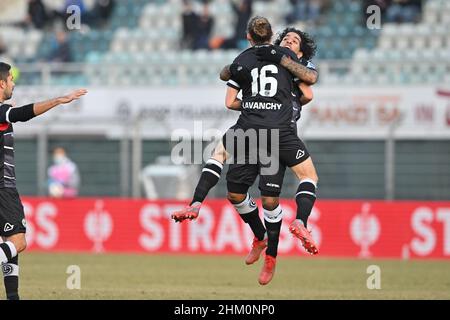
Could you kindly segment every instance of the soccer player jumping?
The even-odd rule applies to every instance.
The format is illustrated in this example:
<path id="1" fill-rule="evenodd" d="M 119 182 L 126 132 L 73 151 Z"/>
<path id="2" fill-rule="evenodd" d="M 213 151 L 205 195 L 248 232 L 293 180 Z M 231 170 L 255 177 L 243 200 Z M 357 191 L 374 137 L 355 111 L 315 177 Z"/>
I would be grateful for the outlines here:
<path id="1" fill-rule="evenodd" d="M 296 95 L 293 100 L 293 116 L 291 120 L 291 126 L 296 133 L 296 122 L 300 117 L 301 107 L 311 101 L 313 96 L 310 84 L 314 84 L 317 79 L 317 71 L 310 60 L 315 56 L 316 46 L 312 38 L 308 34 L 291 27 L 283 30 L 273 44 L 278 46 L 288 48 L 294 52 L 300 60 L 300 64 L 286 56 L 277 55 L 282 61 L 274 61 L 286 68 L 297 78 L 293 91 Z M 299 223 L 307 227 L 307 221 L 315 200 L 315 190 L 318 180 L 317 174 L 311 157 L 291 168 L 301 182 L 296 197 L 298 205 L 297 218 L 290 227 L 290 231 L 301 240 L 307 251 L 312 254 L 317 254 L 317 248 L 308 241 L 309 235 L 303 236 L 304 230 L 300 231 Z M 187 219 L 192 220 L 197 218 L 202 203 L 208 193 L 217 183 L 221 175 L 223 164 L 229 156 L 221 142 L 215 148 L 212 156 L 207 162 L 203 170 L 190 205 L 175 213 L 171 216 L 176 222 L 181 222 Z M 221 80 L 227 81 L 233 76 L 238 76 L 237 64 L 225 66 L 220 75 Z M 259 49 L 261 55 L 265 55 L 272 59 L 272 55 L 268 55 L 265 47 Z M 265 248 L 265 244 L 254 243 L 255 248 Z M 233 109 L 240 111 L 240 103 L 237 103 L 237 108 Z M 266 49 L 273 50 L 273 46 Z"/>
<path id="2" fill-rule="evenodd" d="M 12 123 L 19 122 L 24 122 L 44 113 L 57 106 L 62 104 L 66 104 L 78 99 L 88 92 L 82 88 L 67 95 L 42 102 L 30 104 L 20 107 L 13 107 L 8 104 L 4 104 L 4 101 L 9 100 L 12 96 L 15 85 L 13 77 L 11 73 L 11 66 L 0 61 L 0 235 L 3 241 L 0 245 L 0 261 L 2 268 L 7 299 L 10 300 L 19 300 L 18 287 L 19 271 L 18 254 L 25 250 L 27 244 L 25 236 L 26 228 L 26 223 L 23 206 L 16 188 L 16 183 L 14 159 L 14 142 L 13 127 Z"/>

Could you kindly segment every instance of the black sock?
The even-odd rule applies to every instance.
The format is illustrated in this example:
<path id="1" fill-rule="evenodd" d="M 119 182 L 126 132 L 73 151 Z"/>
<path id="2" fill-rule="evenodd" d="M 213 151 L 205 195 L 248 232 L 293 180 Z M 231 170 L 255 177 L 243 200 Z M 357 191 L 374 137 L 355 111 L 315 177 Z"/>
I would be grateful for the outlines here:
<path id="1" fill-rule="evenodd" d="M 282 223 L 282 217 L 283 213 L 280 204 L 275 209 L 271 210 L 264 209 L 264 223 L 266 227 L 268 236 L 268 246 L 266 250 L 266 255 L 269 255 L 273 257 L 277 257 L 277 252 L 281 227 Z"/>
<path id="2" fill-rule="evenodd" d="M 282 221 L 276 222 L 277 223 L 268 222 L 266 219 L 264 222 L 267 230 L 268 238 L 268 246 L 266 250 L 266 255 L 269 255 L 273 257 L 277 257 L 277 252 Z"/>
<path id="3" fill-rule="evenodd" d="M 297 190 L 296 197 L 295 197 L 297 205 L 297 210 L 296 219 L 300 219 L 303 223 L 306 228 L 307 226 L 307 221 L 315 202 L 316 198 L 316 187 L 312 180 L 305 180 L 300 182 L 300 184 Z"/>
<path id="4" fill-rule="evenodd" d="M 9 261 L 9 263 L 3 265 L 2 268 L 7 299 L 10 300 L 19 300 L 18 290 L 19 278 L 18 256 L 17 255 Z"/>
<path id="5" fill-rule="evenodd" d="M 220 162 L 214 159 L 209 159 L 204 167 L 200 178 L 195 190 L 194 194 L 193 199 L 190 205 L 196 202 L 203 202 L 206 197 L 208 193 L 217 183 L 219 181 L 223 166 Z"/>
<path id="6" fill-rule="evenodd" d="M 253 232 L 255 236 L 259 240 L 263 240 L 265 236 L 266 230 L 259 216 L 258 212 L 258 208 L 255 209 L 255 210 L 249 213 L 244 214 L 240 214 L 242 220 L 248 224 Z"/>

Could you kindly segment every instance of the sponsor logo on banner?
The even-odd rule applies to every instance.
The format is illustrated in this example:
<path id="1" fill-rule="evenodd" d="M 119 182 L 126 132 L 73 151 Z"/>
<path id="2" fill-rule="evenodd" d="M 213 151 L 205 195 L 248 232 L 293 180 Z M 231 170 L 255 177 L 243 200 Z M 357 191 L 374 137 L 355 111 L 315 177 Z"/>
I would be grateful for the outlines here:
<path id="1" fill-rule="evenodd" d="M 95 209 L 87 213 L 84 222 L 84 230 L 86 235 L 94 244 L 92 251 L 97 252 L 103 252 L 104 250 L 103 243 L 108 240 L 111 235 L 113 231 L 113 221 L 110 213 L 104 210 L 104 203 L 101 199 L 95 202 Z"/>
<path id="2" fill-rule="evenodd" d="M 354 138 L 356 133 L 359 139 L 378 139 L 386 137 L 386 129 L 396 124 L 395 137 L 430 137 L 430 127 L 438 137 L 450 135 L 449 89 L 431 86 L 371 87 L 354 87 L 343 91 L 341 87 L 319 86 L 314 100 L 308 108 L 308 112 L 301 116 L 303 120 L 309 124 L 303 133 L 309 138 Z M 236 122 L 236 116 L 221 105 L 223 97 L 223 87 L 214 85 L 187 87 L 135 88 L 125 92 L 107 88 L 93 88 L 88 96 L 68 107 L 63 107 L 58 115 L 58 121 L 52 122 L 52 132 L 102 132 L 109 135 L 116 129 L 123 130 L 124 120 L 138 119 L 145 122 L 141 129 L 142 137 L 153 139 L 169 139 L 175 129 L 184 129 L 196 138 L 202 138 L 202 132 L 197 134 L 194 121 L 202 122 L 204 131 L 213 130 L 224 131 Z M 61 87 L 43 88 L 34 86 L 26 87 L 17 88 L 18 105 L 25 104 L 43 95 L 58 95 L 65 91 Z M 28 127 L 31 131 L 38 130 L 49 118 L 34 120 Z M 83 121 L 74 126 L 73 119 L 94 119 L 95 126 L 89 122 Z M 252 104 L 247 107 L 256 108 L 279 107 L 270 105 Z M 118 121 L 105 121 L 104 114 L 109 114 Z"/>
<path id="3" fill-rule="evenodd" d="M 66 200 L 60 200 L 24 197 L 23 201 L 27 224 L 27 250 L 63 251 L 92 252 L 117 252 L 187 254 L 229 254 L 245 256 L 250 248 L 253 236 L 250 228 L 240 218 L 233 206 L 225 199 L 213 199 L 205 201 L 197 219 L 188 223 L 175 223 L 170 217 L 171 213 L 185 206 L 185 202 L 173 200 L 143 200 L 106 198 L 102 199 L 82 198 Z M 315 205 L 308 222 L 308 227 L 319 247 L 321 257 L 333 257 L 418 259 L 441 258 L 450 259 L 450 202 L 380 201 L 345 201 L 320 199 Z M 296 216 L 296 204 L 294 200 L 282 199 L 283 223 L 280 234 L 279 251 L 280 256 L 293 256 L 311 258 L 305 251 L 299 240 L 290 234 L 288 226 Z M 256 199 L 256 203 L 261 206 L 260 200 Z"/>
<path id="4" fill-rule="evenodd" d="M 372 253 L 370 251 L 370 246 L 374 245 L 377 241 L 380 235 L 381 230 L 380 225 L 378 218 L 374 214 L 370 213 L 370 203 L 363 203 L 361 212 L 354 216 L 352 220 L 350 225 L 350 229 L 351 237 L 355 244 L 359 245 L 360 247 L 359 257 L 364 258 L 372 257 Z"/>

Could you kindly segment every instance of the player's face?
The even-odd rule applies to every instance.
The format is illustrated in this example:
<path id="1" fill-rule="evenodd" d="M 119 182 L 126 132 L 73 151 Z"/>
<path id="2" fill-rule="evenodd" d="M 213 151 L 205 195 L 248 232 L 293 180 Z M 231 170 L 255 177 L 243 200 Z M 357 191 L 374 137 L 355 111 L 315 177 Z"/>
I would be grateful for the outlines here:
<path id="1" fill-rule="evenodd" d="M 7 100 L 11 98 L 15 85 L 13 77 L 11 71 L 10 71 L 6 81 L 5 84 L 4 95 L 4 99 Z"/>
<path id="2" fill-rule="evenodd" d="M 280 44 L 281 47 L 284 47 L 288 48 L 294 52 L 299 58 L 303 55 L 301 51 L 300 50 L 301 43 L 301 39 L 299 35 L 295 32 L 288 32 L 282 40 Z"/>

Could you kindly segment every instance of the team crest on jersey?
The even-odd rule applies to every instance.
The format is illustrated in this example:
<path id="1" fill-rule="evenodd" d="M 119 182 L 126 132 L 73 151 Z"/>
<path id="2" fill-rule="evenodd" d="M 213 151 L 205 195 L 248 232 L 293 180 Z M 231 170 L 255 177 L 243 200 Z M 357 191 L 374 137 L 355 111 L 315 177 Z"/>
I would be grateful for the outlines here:
<path id="1" fill-rule="evenodd" d="M 26 229 L 27 224 L 26 219 L 22 219 L 22 224 Z"/>
<path id="2" fill-rule="evenodd" d="M 8 264 L 3 264 L 2 267 L 2 271 L 4 276 L 6 276 L 12 274 L 13 270 L 12 266 Z"/>
<path id="3" fill-rule="evenodd" d="M 297 159 L 299 159 L 305 155 L 305 151 L 300 149 L 297 151 L 296 158 Z"/>
<path id="4" fill-rule="evenodd" d="M 15 226 L 7 222 L 4 226 L 4 232 L 6 232 L 11 231 L 14 227 Z"/>

